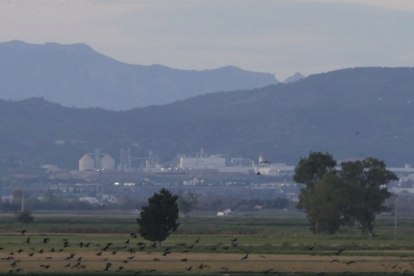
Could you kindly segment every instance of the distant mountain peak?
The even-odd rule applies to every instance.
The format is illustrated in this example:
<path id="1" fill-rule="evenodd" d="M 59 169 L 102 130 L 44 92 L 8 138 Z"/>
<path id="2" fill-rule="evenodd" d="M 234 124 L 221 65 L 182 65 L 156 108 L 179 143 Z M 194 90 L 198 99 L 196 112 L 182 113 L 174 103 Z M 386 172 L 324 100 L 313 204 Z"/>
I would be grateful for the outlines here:
<path id="1" fill-rule="evenodd" d="M 304 78 L 306 77 L 302 74 L 298 72 L 296 72 L 293 76 L 286 78 L 287 79 L 283 82 L 286 83 L 292 83 Z"/>
<path id="2" fill-rule="evenodd" d="M 129 64 L 117 61 L 96 51 L 89 46 L 81 43 L 63 45 L 58 43 L 50 42 L 42 44 L 32 44 L 16 40 L 0 43 L 0 82 L 2 86 L 0 93 L 0 98 L 8 100 L 20 100 L 37 97 L 42 97 L 47 100 L 65 106 L 86 107 L 98 107 L 115 110 L 123 110 L 144 106 L 165 104 L 208 93 L 222 91 L 234 91 L 264 87 L 279 82 L 273 74 L 247 71 L 234 66 L 228 66 L 216 69 L 206 70 L 180 70 L 156 64 L 148 66 Z"/>

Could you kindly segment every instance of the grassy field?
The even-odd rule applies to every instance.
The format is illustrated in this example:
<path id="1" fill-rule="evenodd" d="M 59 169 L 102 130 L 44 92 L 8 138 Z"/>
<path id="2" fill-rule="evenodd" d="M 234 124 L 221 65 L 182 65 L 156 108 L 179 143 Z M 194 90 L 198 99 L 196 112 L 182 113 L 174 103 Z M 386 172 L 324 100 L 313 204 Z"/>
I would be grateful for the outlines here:
<path id="1" fill-rule="evenodd" d="M 182 219 L 179 231 L 164 241 L 161 248 L 151 247 L 151 243 L 140 238 L 131 238 L 130 233 L 138 231 L 134 215 L 76 214 L 78 215 L 36 214 L 35 223 L 27 225 L 15 223 L 10 215 L 0 215 L 0 273 L 28 274 L 58 274 L 110 275 L 114 274 L 143 275 L 201 274 L 206 275 L 260 275 L 264 274 L 281 275 L 343 275 L 377 275 L 382 274 L 397 275 L 414 273 L 413 263 L 414 259 L 414 221 L 408 218 L 400 220 L 398 232 L 393 229 L 393 220 L 385 218 L 377 219 L 376 232 L 379 237 L 371 238 L 362 236 L 357 229 L 346 229 L 335 235 L 312 235 L 309 231 L 307 221 L 302 218 L 270 217 L 197 217 Z M 142 249 L 136 244 L 145 243 L 146 247 Z M 102 250 L 108 243 L 112 243 L 106 251 Z M 28 231 L 24 236 L 19 232 L 24 229 Z M 104 271 L 107 263 L 111 263 L 111 267 Z M 168 247 L 170 254 L 162 255 Z M 47 243 L 43 243 L 45 238 L 49 239 Z M 76 254 L 71 258 L 67 259 L 71 254 Z M 338 254 L 339 249 L 345 250 Z M 66 240 L 68 246 L 63 246 Z M 207 266 L 198 268 L 202 264 Z"/>

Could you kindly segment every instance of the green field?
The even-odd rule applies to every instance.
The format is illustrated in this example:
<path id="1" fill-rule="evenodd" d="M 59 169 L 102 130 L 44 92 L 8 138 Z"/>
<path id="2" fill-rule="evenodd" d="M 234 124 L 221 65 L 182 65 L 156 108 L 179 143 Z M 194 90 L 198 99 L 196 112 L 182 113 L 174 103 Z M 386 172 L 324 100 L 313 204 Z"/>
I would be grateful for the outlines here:
<path id="1" fill-rule="evenodd" d="M 378 236 L 374 238 L 361 235 L 358 229 L 347 228 L 335 235 L 311 235 L 306 219 L 300 217 L 260 216 L 227 217 L 201 216 L 180 219 L 179 230 L 162 243 L 162 248 L 151 247 L 150 243 L 141 238 L 131 238 L 130 233 L 137 233 L 136 215 L 126 214 L 98 214 L 35 214 L 35 222 L 27 225 L 16 223 L 10 215 L 0 216 L 0 266 L 0 273 L 15 273 L 19 268 L 18 274 L 70 274 L 113 275 L 111 274 L 144 275 L 200 274 L 207 275 L 260 275 L 264 274 L 281 275 L 316 275 L 321 272 L 330 275 L 377 275 L 381 274 L 392 275 L 410 274 L 414 272 L 412 264 L 414 260 L 414 221 L 408 218 L 400 219 L 398 230 L 394 230 L 394 220 L 387 218 L 377 219 L 375 229 Z M 108 242 L 113 243 L 106 251 L 102 250 Z M 112 264 L 108 271 L 104 271 L 107 262 Z M 136 243 L 145 243 L 146 247 L 141 249 Z M 170 254 L 162 256 L 168 246 Z M 24 236 L 19 232 L 24 229 L 28 231 Z M 75 254 L 75 258 L 66 260 L 71 254 Z M 208 265 L 202 269 L 198 268 L 202 263 Z M 76 265 L 78 257 L 82 257 L 80 264 Z M 233 246 L 232 241 L 237 238 L 237 244 Z M 345 250 L 335 256 L 338 249 Z M 49 238 L 48 244 L 44 243 L 44 238 Z M 80 243 L 90 244 L 81 248 Z M 248 253 L 248 259 L 241 260 Z M 31 243 L 26 243 L 29 236 Z M 64 248 L 64 241 L 69 243 Z M 101 256 L 95 255 L 102 251 Z M 356 263 L 345 264 L 351 261 Z"/>

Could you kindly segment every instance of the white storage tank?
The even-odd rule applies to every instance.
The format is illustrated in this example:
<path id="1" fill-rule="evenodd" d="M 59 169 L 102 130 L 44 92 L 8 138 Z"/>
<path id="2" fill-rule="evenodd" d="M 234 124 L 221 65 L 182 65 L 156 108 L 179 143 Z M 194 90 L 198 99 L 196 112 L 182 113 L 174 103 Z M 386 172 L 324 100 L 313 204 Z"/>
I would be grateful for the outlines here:
<path id="1" fill-rule="evenodd" d="M 105 155 L 105 156 L 101 158 L 100 167 L 100 169 L 105 170 L 115 170 L 115 160 L 109 155 Z"/>
<path id="2" fill-rule="evenodd" d="M 79 171 L 95 170 L 94 169 L 94 162 L 95 160 L 90 155 L 86 154 L 79 160 Z"/>

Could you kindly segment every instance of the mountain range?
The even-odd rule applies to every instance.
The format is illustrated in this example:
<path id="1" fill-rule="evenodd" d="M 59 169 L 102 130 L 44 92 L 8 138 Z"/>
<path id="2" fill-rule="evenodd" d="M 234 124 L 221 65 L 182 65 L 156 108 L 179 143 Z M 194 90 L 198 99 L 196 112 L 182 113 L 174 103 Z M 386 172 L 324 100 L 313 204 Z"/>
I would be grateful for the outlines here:
<path id="1" fill-rule="evenodd" d="M 65 168 L 77 168 L 78 160 L 85 154 L 98 148 L 118 159 L 120 148 L 131 148 L 133 156 L 148 156 L 149 149 L 165 161 L 175 158 L 177 154 L 192 155 L 201 148 L 212 154 L 226 154 L 230 157 L 247 157 L 256 160 L 261 152 L 270 162 L 294 165 L 311 151 L 327 151 L 333 154 L 335 159 L 374 157 L 384 160 L 391 166 L 401 166 L 414 163 L 414 105 L 414 68 L 354 68 L 313 75 L 289 84 L 281 83 L 258 89 L 211 93 L 160 106 L 151 106 L 123 111 L 114 111 L 97 108 L 80 108 L 66 107 L 37 98 L 20 101 L 0 100 L 0 158 L 16 158 L 34 166 L 45 164 L 55 164 Z"/>
<path id="2" fill-rule="evenodd" d="M 10 100 L 21 100 L 33 97 L 42 97 L 47 100 L 64 106 L 85 107 L 99 107 L 114 110 L 125 110 L 144 106 L 164 104 L 211 92 L 240 90 L 257 88 L 279 83 L 273 74 L 246 71 L 233 66 L 229 66 L 211 70 L 198 71 L 192 70 L 179 70 L 160 65 L 145 66 L 122 63 L 97 52 L 87 45 L 83 44 L 62 45 L 55 43 L 47 43 L 42 45 L 30 44 L 20 41 L 0 42 L 0 98 Z"/>

